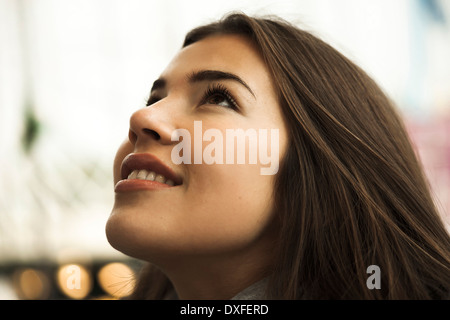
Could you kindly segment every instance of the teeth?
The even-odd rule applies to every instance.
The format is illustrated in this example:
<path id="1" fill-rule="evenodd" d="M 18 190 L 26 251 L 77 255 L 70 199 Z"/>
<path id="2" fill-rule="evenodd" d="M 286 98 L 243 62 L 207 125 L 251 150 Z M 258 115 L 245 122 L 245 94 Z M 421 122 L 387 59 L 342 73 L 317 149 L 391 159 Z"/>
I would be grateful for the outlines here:
<path id="1" fill-rule="evenodd" d="M 130 173 L 128 177 L 128 179 L 138 179 L 143 180 L 156 181 L 162 183 L 164 183 L 170 186 L 174 186 L 174 181 L 167 179 L 162 175 L 161 174 L 157 174 L 153 171 L 148 172 L 150 171 L 144 169 L 140 170 L 135 170 Z"/>
<path id="2" fill-rule="evenodd" d="M 152 171 L 150 172 L 149 172 L 146 178 L 146 180 L 154 181 L 155 179 L 156 173 Z"/>
<path id="3" fill-rule="evenodd" d="M 138 173 L 136 178 L 138 179 L 145 180 L 148 174 L 147 170 L 140 170 Z"/>
<path id="4" fill-rule="evenodd" d="M 157 174 L 159 175 L 156 175 L 155 181 L 162 183 L 165 183 L 166 179 L 163 175 Z"/>
<path id="5" fill-rule="evenodd" d="M 132 172 L 128 177 L 128 179 L 135 179 L 137 175 L 138 171 L 136 170 Z"/>

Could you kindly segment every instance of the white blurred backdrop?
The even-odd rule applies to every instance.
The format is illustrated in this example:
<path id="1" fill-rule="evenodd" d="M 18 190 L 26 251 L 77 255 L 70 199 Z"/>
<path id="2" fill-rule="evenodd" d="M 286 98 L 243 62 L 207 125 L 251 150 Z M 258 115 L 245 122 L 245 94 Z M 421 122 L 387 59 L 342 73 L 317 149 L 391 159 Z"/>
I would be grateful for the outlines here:
<path id="1" fill-rule="evenodd" d="M 129 117 L 134 110 L 144 106 L 151 85 L 181 46 L 184 36 L 191 28 L 217 19 L 234 10 L 257 15 L 276 14 L 312 32 L 334 46 L 366 70 L 394 100 L 404 115 L 425 165 L 442 212 L 448 218 L 450 208 L 450 0 L 298 0 L 294 1 L 244 0 L 210 1 L 205 0 L 0 0 L 0 263 L 24 263 L 37 260 L 57 261 L 68 250 L 99 258 L 114 258 L 120 255 L 110 247 L 106 240 L 104 227 L 113 202 L 112 161 L 117 147 L 127 135 Z"/>

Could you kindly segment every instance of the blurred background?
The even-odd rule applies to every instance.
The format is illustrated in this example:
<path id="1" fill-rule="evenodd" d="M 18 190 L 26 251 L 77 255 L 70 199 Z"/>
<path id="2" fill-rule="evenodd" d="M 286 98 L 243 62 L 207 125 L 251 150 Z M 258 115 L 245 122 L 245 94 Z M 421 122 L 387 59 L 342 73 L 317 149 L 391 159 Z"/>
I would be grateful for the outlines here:
<path id="1" fill-rule="evenodd" d="M 450 222 L 450 0 L 295 0 L 290 1 L 246 0 L 211 1 L 205 0 L 0 0 L 0 299 L 62 299 L 121 298 L 133 284 L 133 275 L 141 264 L 113 250 L 106 240 L 104 228 L 113 203 L 112 163 L 117 146 L 127 137 L 129 117 L 134 110 L 144 106 L 152 83 L 180 48 L 185 34 L 192 28 L 219 18 L 229 11 L 238 10 L 250 14 L 276 14 L 317 35 L 345 54 L 369 73 L 395 102 L 403 115 L 419 155 L 423 162 L 438 205 L 445 220 Z"/>

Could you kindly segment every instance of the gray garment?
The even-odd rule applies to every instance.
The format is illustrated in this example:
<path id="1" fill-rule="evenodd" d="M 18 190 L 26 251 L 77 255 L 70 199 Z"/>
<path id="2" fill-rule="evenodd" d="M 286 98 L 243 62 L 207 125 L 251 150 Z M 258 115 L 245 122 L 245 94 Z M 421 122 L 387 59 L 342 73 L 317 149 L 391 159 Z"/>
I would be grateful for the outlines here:
<path id="1" fill-rule="evenodd" d="M 268 279 L 266 278 L 265 278 L 251 285 L 230 299 L 231 300 L 264 300 L 266 299 L 265 295 L 265 291 Z M 165 300 L 178 300 L 178 297 L 175 291 L 176 290 L 172 290 L 164 299 Z"/>
<path id="2" fill-rule="evenodd" d="M 265 295 L 265 291 L 267 283 L 268 278 L 264 278 L 248 287 L 230 299 L 233 300 L 264 300 L 266 299 Z"/>

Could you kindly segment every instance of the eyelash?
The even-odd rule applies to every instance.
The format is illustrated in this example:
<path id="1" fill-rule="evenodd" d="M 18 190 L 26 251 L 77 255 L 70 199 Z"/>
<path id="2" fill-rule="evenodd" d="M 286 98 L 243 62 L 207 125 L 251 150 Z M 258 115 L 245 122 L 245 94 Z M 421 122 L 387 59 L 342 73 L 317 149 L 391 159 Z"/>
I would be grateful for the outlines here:
<path id="1" fill-rule="evenodd" d="M 231 109 L 236 110 L 240 109 L 239 108 L 239 107 L 232 95 L 229 91 L 224 85 L 220 84 L 210 84 L 204 93 L 202 99 L 200 100 L 202 105 L 203 104 L 207 104 L 208 99 L 216 95 L 220 95 L 221 96 L 227 100 L 231 106 Z M 159 97 L 150 95 L 146 104 L 147 107 L 159 101 L 160 99 Z"/>
<path id="2" fill-rule="evenodd" d="M 219 95 L 223 97 L 231 105 L 231 109 L 236 110 L 240 109 L 239 108 L 239 107 L 232 95 L 229 91 L 224 85 L 220 84 L 211 84 L 213 85 L 209 85 L 202 98 L 201 101 L 202 104 L 207 104 L 208 99 L 216 95 Z"/>

